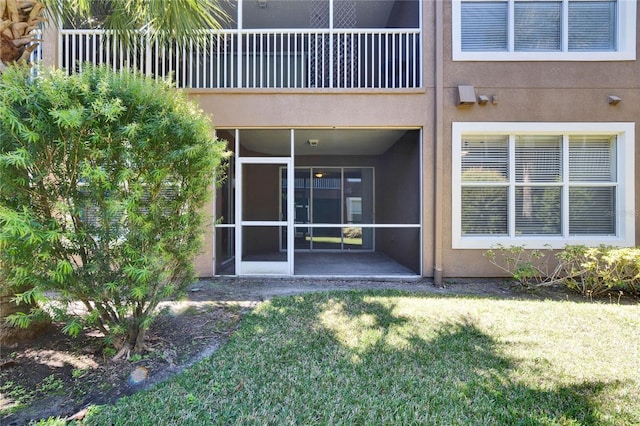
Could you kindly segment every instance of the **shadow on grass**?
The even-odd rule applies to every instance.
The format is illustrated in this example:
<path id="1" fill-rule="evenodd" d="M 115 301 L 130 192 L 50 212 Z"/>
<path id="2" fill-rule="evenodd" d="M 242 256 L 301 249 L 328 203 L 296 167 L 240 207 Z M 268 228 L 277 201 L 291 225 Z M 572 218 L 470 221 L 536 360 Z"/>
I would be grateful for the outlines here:
<path id="1" fill-rule="evenodd" d="M 380 369 L 384 370 L 387 386 L 392 382 L 399 386 L 401 399 L 430 412 L 418 417 L 422 419 L 438 419 L 438 423 L 462 423 L 471 424 L 488 423 L 533 425 L 555 423 L 604 424 L 597 414 L 598 408 L 595 400 L 602 392 L 613 389 L 619 384 L 591 381 L 570 385 L 538 388 L 524 384 L 513 378 L 511 373 L 517 366 L 515 361 L 501 354 L 500 346 L 493 337 L 479 328 L 469 319 L 443 323 L 432 337 L 426 338 L 414 331 L 404 334 L 398 331 L 411 320 L 394 312 L 396 305 L 392 303 L 383 303 L 362 292 L 351 292 L 347 298 L 341 298 L 344 307 L 340 312 L 347 316 L 347 321 L 364 316 L 374 317 L 369 326 L 382 332 L 376 343 L 363 351 L 353 348 L 362 364 L 370 367 L 361 370 L 358 365 L 354 371 L 363 370 L 362 383 L 368 382 L 365 376 L 378 377 L 382 375 Z M 404 337 L 408 345 L 397 346 L 390 343 L 395 337 Z M 327 329 L 338 345 L 342 341 L 334 330 Z M 346 358 L 350 350 L 342 345 Z M 388 291 L 388 295 L 399 295 Z M 375 389 L 375 383 L 368 384 Z"/>
<path id="2" fill-rule="evenodd" d="M 360 424 L 507 425 L 572 425 L 633 424 L 635 413 L 617 414 L 601 406 L 601 401 L 615 395 L 616 387 L 626 385 L 615 382 L 585 381 L 567 386 L 559 381 L 536 383 L 536 373 L 504 354 L 502 344 L 471 320 L 460 316 L 448 319 L 427 317 L 407 309 L 396 297 L 406 295 L 398 292 L 346 292 L 342 291 L 277 298 L 260 306 L 246 318 L 231 341 L 212 357 L 158 388 L 122 401 L 115 406 L 99 408 L 89 415 L 87 424 Z"/>

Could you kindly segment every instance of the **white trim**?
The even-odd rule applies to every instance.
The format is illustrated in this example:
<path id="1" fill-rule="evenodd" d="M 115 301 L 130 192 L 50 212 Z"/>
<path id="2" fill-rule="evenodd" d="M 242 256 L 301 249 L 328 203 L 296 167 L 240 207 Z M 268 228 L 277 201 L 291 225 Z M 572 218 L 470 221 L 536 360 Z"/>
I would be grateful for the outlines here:
<path id="1" fill-rule="evenodd" d="M 529 248 L 542 248 L 549 247 L 559 250 L 568 244 L 629 246 L 635 245 L 635 135 L 635 123 L 631 122 L 588 123 L 566 122 L 453 122 L 452 127 L 452 249 L 487 249 L 497 244 L 507 245 L 523 245 Z M 461 221 L 461 144 L 463 135 L 479 135 L 483 134 L 502 135 L 522 134 L 603 135 L 617 135 L 616 153 L 618 184 L 616 218 L 617 236 L 539 236 L 476 236 L 478 237 L 462 236 Z M 563 216 L 567 210 L 563 204 Z M 566 233 L 567 226 L 562 228 Z"/>
<path id="2" fill-rule="evenodd" d="M 618 0 L 616 51 L 606 52 L 572 52 L 566 51 L 568 47 L 566 33 L 566 19 L 563 20 L 563 52 L 513 52 L 513 43 L 509 43 L 510 52 L 462 52 L 461 47 L 461 1 L 483 1 L 481 0 L 452 0 L 452 60 L 457 61 L 632 61 L 636 60 L 636 0 Z M 563 11 L 566 12 L 566 0 L 563 0 Z M 514 0 L 507 0 L 511 6 Z M 513 38 L 511 28 L 509 39 Z"/>
<path id="3" fill-rule="evenodd" d="M 288 231 L 288 241 L 290 249 L 292 241 L 291 234 L 293 230 L 293 225 L 291 215 L 291 209 L 287 210 L 289 215 L 286 221 L 278 220 L 246 221 L 242 220 L 242 209 L 243 169 L 245 164 L 263 164 L 282 165 L 288 169 L 287 174 L 289 187 L 287 193 L 288 197 L 292 197 L 293 193 L 291 172 L 293 164 L 292 157 L 237 157 L 236 170 L 236 224 L 238 224 L 236 231 L 236 261 L 235 266 L 237 275 L 293 275 L 293 255 L 292 250 L 288 250 L 286 261 L 273 261 L 269 262 L 261 261 L 248 261 L 242 260 L 243 245 L 242 236 L 245 227 L 254 227 L 258 226 L 271 227 L 287 227 Z"/>

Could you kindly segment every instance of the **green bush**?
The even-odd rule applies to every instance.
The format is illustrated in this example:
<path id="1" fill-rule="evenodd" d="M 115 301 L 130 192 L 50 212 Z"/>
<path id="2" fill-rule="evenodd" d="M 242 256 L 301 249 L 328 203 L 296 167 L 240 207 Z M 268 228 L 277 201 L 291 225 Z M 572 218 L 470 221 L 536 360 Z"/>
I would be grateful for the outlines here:
<path id="1" fill-rule="evenodd" d="M 526 250 L 524 246 L 514 246 L 506 247 L 498 245 L 484 253 L 489 261 L 509 274 L 523 286 L 528 287 L 561 284 L 586 296 L 600 296 L 609 292 L 618 291 L 636 295 L 640 293 L 640 248 L 622 248 L 610 246 L 588 247 L 581 245 L 568 245 L 562 250 L 555 252 L 551 249 L 541 250 Z"/>
<path id="2" fill-rule="evenodd" d="M 138 74 L 87 65 L 81 73 L 66 76 L 62 71 L 40 70 L 35 78 L 26 68 L 9 68 L 0 75 L 0 264 L 4 265 L 5 278 L 16 288 L 28 288 L 16 296 L 18 301 L 29 302 L 55 291 L 57 301 L 48 305 L 55 319 L 67 321 L 63 331 L 75 336 L 84 326 L 97 326 L 122 353 L 139 352 L 159 301 L 181 289 L 194 279 L 193 259 L 200 249 L 204 219 L 202 206 L 209 199 L 215 170 L 220 167 L 226 155 L 224 142 L 215 139 L 210 121 L 181 92 Z M 30 314 L 17 314 L 9 318 L 16 325 L 27 326 L 38 311 Z M 69 315 L 65 306 L 72 302 L 82 302 L 87 315 Z"/>
<path id="3" fill-rule="evenodd" d="M 614 290 L 622 291 L 632 294 L 637 294 L 640 289 L 640 248 L 621 248 L 609 246 L 589 247 L 576 245 L 574 246 L 566 246 L 564 250 L 555 255 L 563 266 L 564 273 L 563 282 L 566 286 L 586 295 L 598 296 Z"/>

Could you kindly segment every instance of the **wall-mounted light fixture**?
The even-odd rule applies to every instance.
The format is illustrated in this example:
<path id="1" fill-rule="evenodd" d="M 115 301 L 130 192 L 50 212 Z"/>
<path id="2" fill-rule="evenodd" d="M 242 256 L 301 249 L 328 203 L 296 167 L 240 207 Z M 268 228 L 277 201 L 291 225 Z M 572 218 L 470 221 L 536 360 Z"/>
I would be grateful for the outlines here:
<path id="1" fill-rule="evenodd" d="M 267 0 L 257 0 L 258 6 L 261 8 L 266 8 L 267 6 Z"/>
<path id="2" fill-rule="evenodd" d="M 608 103 L 611 105 L 616 105 L 621 102 L 621 98 L 617 96 L 613 95 L 609 95 L 608 98 Z"/>
<path id="3" fill-rule="evenodd" d="M 321 178 L 323 177 L 323 173 L 322 172 L 318 172 L 313 175 L 317 178 Z"/>
<path id="4" fill-rule="evenodd" d="M 479 95 L 478 98 L 478 102 L 480 105 L 484 105 L 488 104 L 489 100 L 489 97 L 486 95 Z"/>
<path id="5" fill-rule="evenodd" d="M 476 103 L 476 97 L 475 90 L 474 86 L 468 85 L 458 85 L 457 88 L 457 99 L 456 103 L 457 107 L 462 108 L 468 108 L 472 106 Z"/>
<path id="6" fill-rule="evenodd" d="M 319 140 L 317 139 L 309 139 L 308 142 L 311 147 L 317 147 Z"/>

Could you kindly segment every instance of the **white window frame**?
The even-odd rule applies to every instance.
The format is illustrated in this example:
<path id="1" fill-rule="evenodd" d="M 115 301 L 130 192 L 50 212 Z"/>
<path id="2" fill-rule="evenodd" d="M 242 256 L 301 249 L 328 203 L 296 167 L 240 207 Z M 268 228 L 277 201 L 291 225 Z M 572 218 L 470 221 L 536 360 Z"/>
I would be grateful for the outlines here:
<path id="1" fill-rule="evenodd" d="M 590 246 L 596 246 L 601 244 L 617 246 L 635 246 L 635 167 L 634 162 L 635 122 L 589 123 L 560 122 L 453 122 L 452 127 L 452 249 L 488 249 L 497 244 L 508 245 L 523 245 L 530 249 L 550 247 L 556 249 L 561 249 L 568 244 L 580 244 Z M 604 135 L 617 137 L 616 150 L 617 175 L 616 212 L 616 236 L 568 236 L 568 230 L 563 226 L 563 236 L 535 235 L 516 236 L 514 232 L 508 236 L 462 236 L 462 136 L 479 135 L 561 135 L 566 136 L 583 135 Z M 509 203 L 509 217 L 515 217 L 514 205 Z M 563 206 L 562 214 L 567 215 L 566 206 Z M 511 159 L 509 168 L 513 167 Z"/>
<path id="2" fill-rule="evenodd" d="M 563 51 L 551 52 L 514 52 L 514 33 L 513 29 L 514 15 L 514 0 L 508 0 L 508 30 L 509 34 L 508 51 L 502 52 L 479 51 L 463 52 L 461 46 L 462 33 L 461 24 L 461 2 L 466 1 L 488 1 L 486 0 L 452 0 L 452 56 L 454 61 L 627 61 L 636 60 L 636 0 L 618 0 L 616 45 L 618 50 L 609 52 L 605 51 L 584 52 L 568 51 L 568 0 L 558 0 L 563 2 L 562 33 Z"/>

